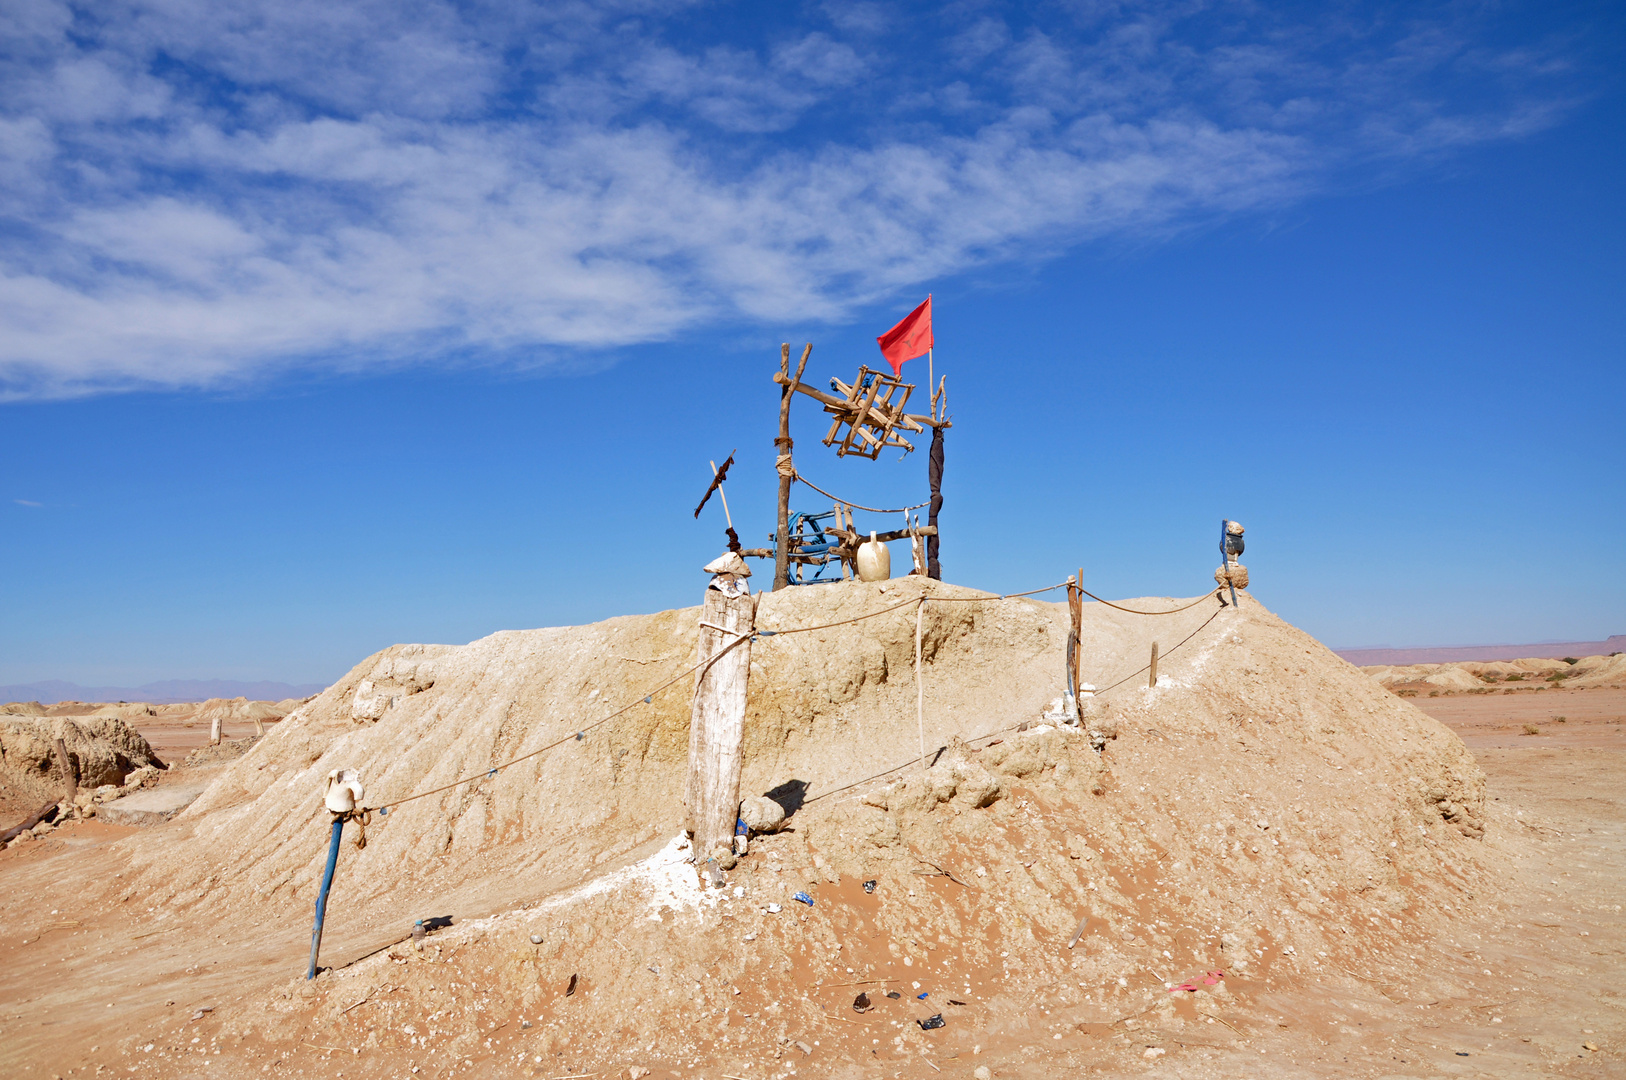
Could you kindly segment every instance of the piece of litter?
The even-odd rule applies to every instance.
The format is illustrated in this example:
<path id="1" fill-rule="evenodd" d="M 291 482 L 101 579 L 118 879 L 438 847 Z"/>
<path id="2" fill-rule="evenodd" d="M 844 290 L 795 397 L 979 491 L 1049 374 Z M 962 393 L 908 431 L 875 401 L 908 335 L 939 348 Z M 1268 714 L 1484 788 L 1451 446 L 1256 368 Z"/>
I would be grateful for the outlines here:
<path id="1" fill-rule="evenodd" d="M 964 1006 L 967 1004 L 966 1002 L 954 999 L 948 999 L 948 1003 L 952 1005 L 960 1006 Z"/>
<path id="2" fill-rule="evenodd" d="M 854 1011 L 861 1013 L 868 1011 L 873 1008 L 873 1006 L 867 992 L 862 992 L 854 999 L 853 1006 Z"/>
<path id="3" fill-rule="evenodd" d="M 780 905 L 776 903 L 769 903 L 765 909 L 767 913 L 779 913 L 782 909 Z"/>
<path id="4" fill-rule="evenodd" d="M 190 1018 L 190 1020 L 195 1021 L 202 1018 L 206 1014 L 213 1011 L 213 1007 L 200 1007 L 194 1012 Z"/>
<path id="5" fill-rule="evenodd" d="M 565 992 L 565 996 L 570 996 L 574 994 L 578 988 L 579 974 L 572 974 L 569 979 Z"/>
<path id="6" fill-rule="evenodd" d="M 809 906 L 814 906 L 814 901 L 812 897 L 805 892 L 799 891 L 794 894 L 792 898 Z"/>
<path id="7" fill-rule="evenodd" d="M 916 996 L 918 1000 L 925 1000 L 928 996 L 928 992 L 922 992 Z"/>
<path id="8" fill-rule="evenodd" d="M 868 894 L 873 894 L 877 887 L 877 881 L 873 879 L 863 882 L 863 891 Z"/>
<path id="9" fill-rule="evenodd" d="M 892 992 L 887 992 L 886 997 L 896 1000 L 901 998 L 901 993 L 896 991 L 890 991 Z"/>
<path id="10" fill-rule="evenodd" d="M 927 1018 L 915 1021 L 924 1030 L 930 1030 L 945 1027 L 945 1021 L 941 1013 L 930 1016 Z"/>

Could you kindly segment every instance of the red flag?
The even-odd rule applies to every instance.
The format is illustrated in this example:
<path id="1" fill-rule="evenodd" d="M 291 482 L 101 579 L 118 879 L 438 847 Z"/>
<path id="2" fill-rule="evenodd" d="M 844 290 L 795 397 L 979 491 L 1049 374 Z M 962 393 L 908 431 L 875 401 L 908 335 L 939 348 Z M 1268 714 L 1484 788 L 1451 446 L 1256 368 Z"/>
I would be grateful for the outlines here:
<path id="1" fill-rule="evenodd" d="M 933 348 L 931 296 L 877 340 L 884 357 L 892 366 L 895 376 L 901 376 L 901 369 L 904 362 L 925 354 Z"/>

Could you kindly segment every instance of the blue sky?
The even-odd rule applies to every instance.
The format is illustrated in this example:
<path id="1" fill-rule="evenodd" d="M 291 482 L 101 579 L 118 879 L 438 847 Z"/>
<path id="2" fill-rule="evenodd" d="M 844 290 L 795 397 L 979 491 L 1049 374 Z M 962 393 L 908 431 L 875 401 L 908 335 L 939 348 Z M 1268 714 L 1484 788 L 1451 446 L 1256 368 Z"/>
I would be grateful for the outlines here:
<path id="1" fill-rule="evenodd" d="M 812 342 L 819 381 L 879 361 L 873 338 L 931 291 L 951 410 L 942 562 L 949 580 L 1001 590 L 1052 582 L 1079 566 L 1102 595 L 1194 594 L 1213 571 L 1219 517 L 1243 520 L 1259 598 L 1333 646 L 1595 638 L 1626 630 L 1621 409 L 1626 338 L 1622 17 L 1611 5 L 1111 5 L 692 4 L 510 5 L 147 2 L 83 6 L 19 0 L 0 13 L 0 431 L 0 682 L 218 677 L 325 681 L 396 640 L 462 641 L 502 628 L 569 623 L 693 602 L 722 530 L 715 502 L 698 525 L 689 516 L 714 459 L 741 448 L 729 500 L 748 543 L 771 529 L 777 344 Z M 797 411 L 798 464 L 810 478 L 857 501 L 890 506 L 923 498 L 925 459 L 835 460 L 812 408 Z"/>

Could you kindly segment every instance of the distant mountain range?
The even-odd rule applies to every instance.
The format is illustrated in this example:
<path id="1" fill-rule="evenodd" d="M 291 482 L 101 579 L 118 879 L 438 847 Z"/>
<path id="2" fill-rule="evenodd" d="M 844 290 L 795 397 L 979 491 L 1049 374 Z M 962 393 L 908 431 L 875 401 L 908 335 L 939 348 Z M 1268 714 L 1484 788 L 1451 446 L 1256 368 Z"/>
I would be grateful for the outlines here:
<path id="1" fill-rule="evenodd" d="M 245 697 L 251 700 L 278 701 L 291 698 L 304 698 L 326 690 L 326 684 L 291 684 L 273 681 L 195 680 L 165 680 L 132 687 L 105 686 L 89 687 L 61 680 L 48 680 L 29 684 L 0 686 L 0 702 L 21 701 L 37 701 L 47 704 L 68 700 L 90 702 L 145 702 L 157 704 L 202 701 L 211 698 Z"/>
<path id="2" fill-rule="evenodd" d="M 1403 665 L 1460 662 L 1486 662 L 1536 658 L 1559 659 L 1626 652 L 1626 635 L 1615 635 L 1601 641 L 1561 642 L 1546 642 L 1530 644 L 1399 648 L 1379 647 L 1333 650 L 1337 655 L 1358 666 Z"/>

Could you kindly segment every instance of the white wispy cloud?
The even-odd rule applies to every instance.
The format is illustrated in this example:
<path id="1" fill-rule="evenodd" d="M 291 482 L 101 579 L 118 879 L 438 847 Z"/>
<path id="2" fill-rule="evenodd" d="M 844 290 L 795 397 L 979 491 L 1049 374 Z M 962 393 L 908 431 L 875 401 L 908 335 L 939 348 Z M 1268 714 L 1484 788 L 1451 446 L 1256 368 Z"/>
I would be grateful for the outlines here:
<path id="1" fill-rule="evenodd" d="M 729 34 L 734 10 L 659 2 L 482 9 L 443 3 L 139 0 L 82 9 L 58 0 L 14 0 L 0 11 L 0 229 L 0 396 L 12 398 L 238 381 L 300 364 L 339 367 L 516 357 L 659 340 L 706 322 L 828 319 L 935 277 L 1002 260 L 1040 258 L 1096 237 L 1145 235 L 1301 197 L 1342 169 L 1419 158 L 1540 128 L 1562 114 L 1568 69 L 1549 49 L 1492 50 L 1449 17 L 1283 24 L 1222 5 L 1107 9 L 1035 20 L 1001 10 L 907 12 L 883 3 L 826 4 L 797 25 Z"/>

